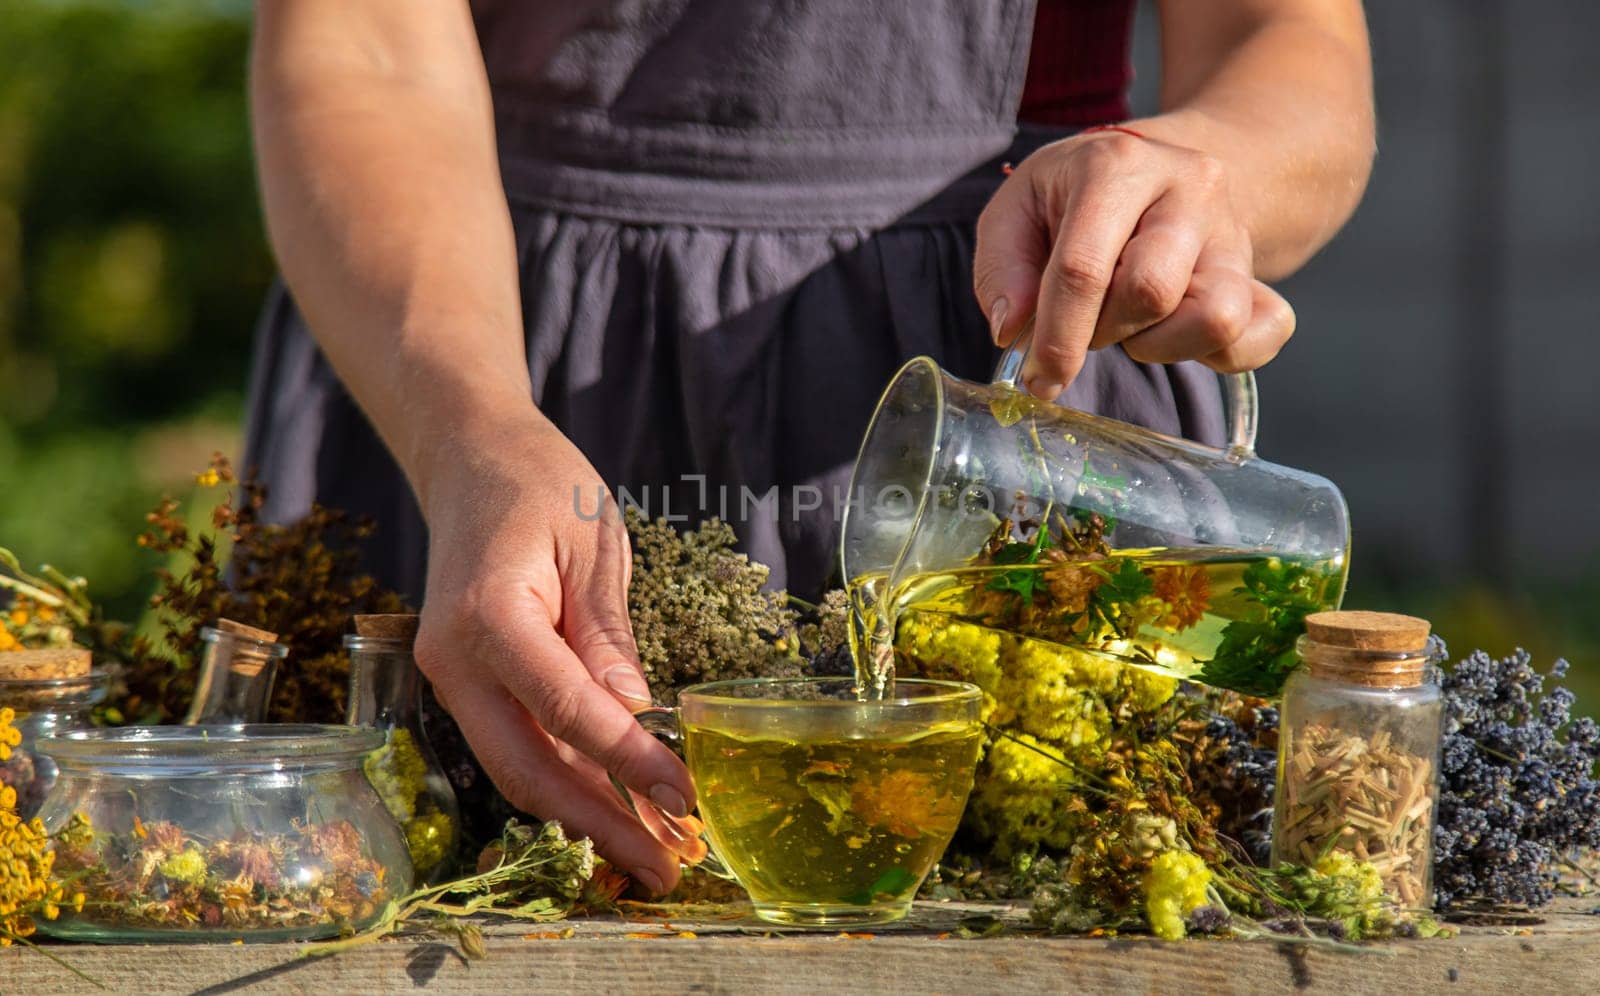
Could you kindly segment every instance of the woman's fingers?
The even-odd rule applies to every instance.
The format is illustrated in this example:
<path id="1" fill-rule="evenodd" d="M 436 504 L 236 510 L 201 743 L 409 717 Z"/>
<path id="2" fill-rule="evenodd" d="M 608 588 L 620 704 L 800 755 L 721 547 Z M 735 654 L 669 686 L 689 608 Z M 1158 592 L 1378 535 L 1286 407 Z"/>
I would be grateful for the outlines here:
<path id="1" fill-rule="evenodd" d="M 679 874 L 678 857 L 629 812 L 619 795 L 593 764 L 588 769 L 573 763 L 574 750 L 551 739 L 521 704 L 487 681 L 467 681 L 439 687 L 443 703 L 457 718 L 473 717 L 460 725 L 476 757 L 508 800 L 521 810 L 561 821 L 572 836 L 589 836 L 598 850 L 652 892 L 661 893 L 675 885 Z"/>
<path id="2" fill-rule="evenodd" d="M 998 343 L 1007 345 L 1032 314 L 1033 338 L 1021 380 L 1034 395 L 1053 399 L 1079 374 L 1088 351 L 1122 343 L 1131 357 L 1145 362 L 1168 363 L 1198 359 L 1220 370 L 1252 369 L 1273 357 L 1293 331 L 1293 314 L 1281 297 L 1253 280 L 1250 238 L 1236 217 L 1223 164 L 1204 153 L 1118 133 L 1099 133 L 1050 145 L 1032 155 L 1001 188 L 980 219 L 974 282 Z"/>
<path id="3" fill-rule="evenodd" d="M 1121 253 L 1088 348 L 1102 349 L 1132 337 L 1172 316 L 1187 296 L 1205 240 L 1205 233 L 1194 223 L 1193 208 L 1177 189 L 1168 192 L 1147 209 Z"/>
<path id="4" fill-rule="evenodd" d="M 593 543 L 584 543 L 582 554 L 569 554 L 559 566 L 563 590 L 560 633 L 594 679 L 633 712 L 651 706 L 651 693 L 640 665 L 627 608 L 628 581 L 631 571 L 631 555 L 627 534 L 613 504 L 590 525 L 594 527 Z"/>
<path id="5" fill-rule="evenodd" d="M 1080 148 L 1063 175 L 1039 181 L 1065 186 L 1054 242 L 1040 285 L 1033 343 L 1023 369 L 1023 380 L 1031 394 L 1052 400 L 1078 375 L 1093 339 L 1119 259 L 1148 207 L 1160 197 L 1168 180 L 1156 169 L 1134 168 L 1139 161 L 1131 144 L 1141 140 L 1118 135 L 1091 140 Z"/>
<path id="6" fill-rule="evenodd" d="M 1292 336 L 1296 327 L 1296 316 L 1288 302 L 1272 288 L 1261 282 L 1251 280 L 1252 311 L 1250 320 L 1243 332 L 1231 345 L 1202 358 L 1200 362 L 1221 373 L 1234 373 L 1256 369 L 1272 360 Z"/>
<path id="7" fill-rule="evenodd" d="M 1182 303 L 1170 318 L 1121 343 L 1130 357 L 1143 363 L 1172 363 L 1195 358 L 1220 372 L 1229 373 L 1258 368 L 1273 358 L 1294 332 L 1294 314 L 1284 299 L 1267 286 L 1232 268 L 1204 267 L 1197 269 Z"/>
<path id="8" fill-rule="evenodd" d="M 1025 176 L 1014 175 L 1002 184 L 977 221 L 974 260 L 974 285 L 976 297 L 989 322 L 991 337 L 1001 347 L 1008 346 L 1033 312 L 1038 295 L 1041 276 L 1050 254 L 1049 232 L 1033 190 Z"/>
<path id="9" fill-rule="evenodd" d="M 686 863 L 697 864 L 705 858 L 707 851 L 706 843 L 699 837 L 705 826 L 695 816 L 671 817 L 647 797 L 629 789 L 629 797 L 634 811 L 655 839 Z M 608 786 L 614 798 L 621 800 L 606 770 L 567 744 L 552 740 L 558 757 L 578 774 L 594 784 Z"/>
<path id="10" fill-rule="evenodd" d="M 483 642 L 489 668 L 548 734 L 574 747 L 613 774 L 625 785 L 647 796 L 672 816 L 686 816 L 694 806 L 694 791 L 684 764 L 637 723 L 630 709 L 597 682 L 569 644 L 556 631 L 543 601 L 532 590 L 515 603 L 485 606 L 485 618 L 495 620 L 495 628 L 484 633 Z M 591 595 L 581 588 L 563 595 L 568 606 Z"/>
<path id="11" fill-rule="evenodd" d="M 1231 346 L 1245 331 L 1251 316 L 1251 279 L 1247 248 L 1213 241 L 1192 261 L 1186 287 L 1172 312 L 1161 320 L 1122 341 L 1123 348 L 1133 359 L 1147 363 L 1171 363 L 1210 355 Z"/>

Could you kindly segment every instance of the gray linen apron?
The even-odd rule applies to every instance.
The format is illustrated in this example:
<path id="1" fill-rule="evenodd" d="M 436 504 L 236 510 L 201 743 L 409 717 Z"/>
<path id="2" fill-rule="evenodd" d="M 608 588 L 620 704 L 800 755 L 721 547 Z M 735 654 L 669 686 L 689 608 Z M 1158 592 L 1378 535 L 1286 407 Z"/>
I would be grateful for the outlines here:
<path id="1" fill-rule="evenodd" d="M 960 376 L 987 380 L 996 357 L 971 289 L 975 218 L 1002 178 L 1000 167 L 1066 132 L 1016 128 L 1015 116 L 1028 55 L 1034 0 L 483 0 L 472 4 L 492 88 L 504 182 L 517 237 L 528 362 L 537 405 L 581 448 L 605 480 L 660 514 L 726 514 L 751 557 L 772 566 L 772 582 L 812 598 L 826 586 L 835 562 L 838 507 L 861 434 L 883 386 L 904 359 L 926 353 Z M 288 294 L 279 286 L 269 299 L 258 334 L 245 461 L 270 485 L 269 517 L 291 520 L 317 501 L 374 517 L 380 526 L 367 558 L 378 579 L 420 603 L 425 571 L 425 527 L 399 470 L 323 358 Z M 1114 348 L 1094 353 L 1063 403 L 1216 444 L 1222 435 L 1217 379 L 1199 365 L 1144 366 Z"/>

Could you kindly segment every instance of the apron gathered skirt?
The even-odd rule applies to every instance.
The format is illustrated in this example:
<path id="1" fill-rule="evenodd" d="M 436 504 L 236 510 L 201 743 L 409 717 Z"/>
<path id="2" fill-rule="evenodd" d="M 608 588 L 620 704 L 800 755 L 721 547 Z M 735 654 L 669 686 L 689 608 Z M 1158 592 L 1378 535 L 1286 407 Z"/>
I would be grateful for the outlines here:
<path id="1" fill-rule="evenodd" d="M 1015 125 L 1034 11 L 1032 0 L 482 0 L 472 4 L 493 95 L 503 180 L 517 239 L 525 342 L 535 404 L 581 449 L 605 481 L 652 515 L 728 518 L 751 558 L 771 566 L 771 583 L 809 599 L 836 582 L 839 505 L 860 440 L 880 393 L 905 359 L 926 353 L 957 376 L 988 381 L 997 356 L 971 286 L 975 220 L 1011 163 L 1069 131 Z M 272 290 L 257 333 L 244 462 L 269 486 L 268 519 L 290 521 L 318 501 L 377 521 L 365 563 L 381 583 L 422 603 L 427 532 L 404 477 L 325 359 L 285 288 Z M 1216 445 L 1223 439 L 1218 379 L 1199 364 L 1140 365 L 1116 347 L 1094 352 L 1061 403 Z"/>

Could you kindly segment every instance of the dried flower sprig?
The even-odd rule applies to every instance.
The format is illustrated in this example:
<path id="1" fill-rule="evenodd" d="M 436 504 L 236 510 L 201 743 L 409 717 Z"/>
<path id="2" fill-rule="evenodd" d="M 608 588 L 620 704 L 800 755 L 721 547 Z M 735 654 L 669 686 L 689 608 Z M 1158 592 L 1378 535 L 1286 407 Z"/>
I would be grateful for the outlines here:
<path id="1" fill-rule="evenodd" d="M 552 821 L 536 827 L 510 820 L 499 840 L 483 850 L 476 873 L 434 886 L 420 888 L 390 904 L 378 925 L 356 936 L 304 948 L 306 958 L 330 955 L 404 931 L 410 933 L 434 933 L 454 938 L 469 959 L 485 956 L 480 928 L 464 919 L 482 913 L 535 922 L 559 921 L 577 913 L 609 910 L 627 883 L 627 878 L 597 859 L 589 839 L 569 840 L 559 823 Z"/>
<path id="2" fill-rule="evenodd" d="M 198 486 L 233 488 L 213 512 L 210 532 L 191 527 L 179 512 L 179 502 L 168 497 L 147 518 L 150 527 L 138 538 L 142 548 L 187 557 L 189 566 L 179 574 L 167 569 L 156 571 L 161 585 L 152 600 L 165 632 L 161 642 L 136 639 L 123 712 L 147 722 L 168 721 L 183 714 L 194 691 L 201 627 L 224 617 L 277 633 L 292 651 L 280 670 L 269 715 L 274 721 L 343 722 L 349 665 L 340 643 L 353 614 L 406 612 L 403 599 L 360 570 L 359 544 L 373 535 L 374 527 L 341 511 L 316 506 L 303 518 L 286 526 L 262 521 L 267 487 L 253 478 L 238 479 L 226 458 L 217 453 L 208 469 L 195 477 Z"/>

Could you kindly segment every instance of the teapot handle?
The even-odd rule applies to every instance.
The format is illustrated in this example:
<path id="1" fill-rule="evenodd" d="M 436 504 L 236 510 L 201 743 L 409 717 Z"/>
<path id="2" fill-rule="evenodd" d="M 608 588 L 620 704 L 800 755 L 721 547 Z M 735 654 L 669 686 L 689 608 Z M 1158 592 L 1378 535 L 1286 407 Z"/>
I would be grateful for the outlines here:
<path id="1" fill-rule="evenodd" d="M 1222 376 L 1228 427 L 1226 454 L 1231 461 L 1241 462 L 1254 456 L 1259 418 L 1259 405 L 1256 378 L 1252 371 Z M 997 365 L 992 383 L 1020 391 L 1025 390 L 1021 382 L 1022 368 L 1031 343 L 1034 320 L 1030 317 L 1012 343 L 1004 351 Z"/>

